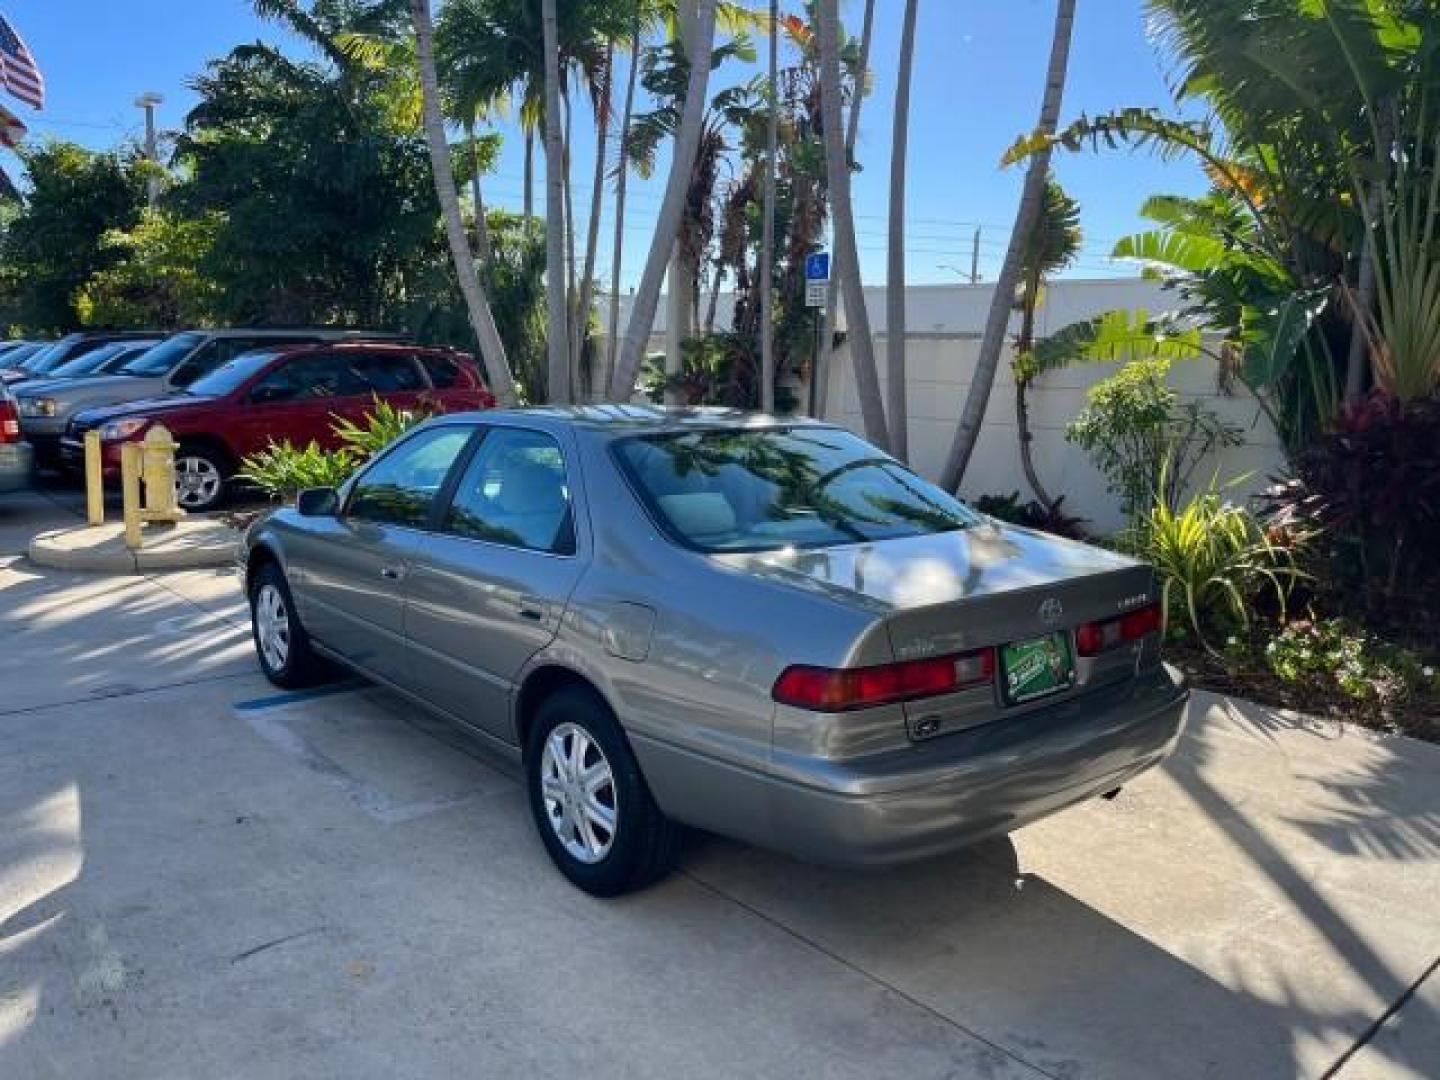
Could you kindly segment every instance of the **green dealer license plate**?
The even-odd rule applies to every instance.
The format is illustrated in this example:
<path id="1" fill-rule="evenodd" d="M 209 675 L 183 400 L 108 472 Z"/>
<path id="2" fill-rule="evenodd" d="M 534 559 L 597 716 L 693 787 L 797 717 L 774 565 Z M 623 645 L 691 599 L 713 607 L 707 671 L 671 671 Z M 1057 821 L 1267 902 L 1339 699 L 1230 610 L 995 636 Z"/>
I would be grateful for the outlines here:
<path id="1" fill-rule="evenodd" d="M 1070 688 L 1074 682 L 1074 664 L 1068 632 L 1055 632 L 1040 638 L 1008 644 L 1000 649 L 1006 701 L 1011 704 L 1022 703 Z"/>

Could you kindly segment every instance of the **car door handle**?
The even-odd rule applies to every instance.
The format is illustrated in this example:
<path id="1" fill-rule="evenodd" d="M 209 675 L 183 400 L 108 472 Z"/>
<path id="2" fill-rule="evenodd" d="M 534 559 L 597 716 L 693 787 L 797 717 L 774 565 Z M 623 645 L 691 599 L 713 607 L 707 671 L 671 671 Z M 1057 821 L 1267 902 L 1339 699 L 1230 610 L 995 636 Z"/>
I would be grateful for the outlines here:
<path id="1" fill-rule="evenodd" d="M 402 579 L 404 573 L 403 568 L 394 566 L 385 566 L 380 571 L 380 575 L 387 580 L 398 581 Z"/>

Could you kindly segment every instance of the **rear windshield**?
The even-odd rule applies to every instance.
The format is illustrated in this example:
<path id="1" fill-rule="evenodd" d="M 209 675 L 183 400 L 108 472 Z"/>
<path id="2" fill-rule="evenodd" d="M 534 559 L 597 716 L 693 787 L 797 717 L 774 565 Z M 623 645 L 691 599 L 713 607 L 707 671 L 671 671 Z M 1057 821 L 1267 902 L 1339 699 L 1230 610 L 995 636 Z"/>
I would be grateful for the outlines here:
<path id="1" fill-rule="evenodd" d="M 981 518 L 953 497 L 919 477 L 851 433 L 832 429 L 724 430 L 626 438 L 616 443 L 615 455 L 643 501 L 668 534 L 686 546 L 709 552 L 753 551 L 836 546 L 959 530 L 979 523 Z"/>
<path id="2" fill-rule="evenodd" d="M 131 360 L 118 370 L 119 374 L 143 377 L 158 377 L 165 376 L 205 339 L 205 335 L 198 333 L 181 333 L 171 337 Z"/>

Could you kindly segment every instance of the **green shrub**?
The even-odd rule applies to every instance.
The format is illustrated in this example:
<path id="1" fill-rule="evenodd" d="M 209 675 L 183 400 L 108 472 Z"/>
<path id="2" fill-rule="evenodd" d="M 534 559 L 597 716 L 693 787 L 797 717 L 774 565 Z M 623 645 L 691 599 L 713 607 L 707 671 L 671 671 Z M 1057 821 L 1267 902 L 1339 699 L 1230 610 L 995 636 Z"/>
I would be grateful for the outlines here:
<path id="1" fill-rule="evenodd" d="M 1196 401 L 1184 401 L 1165 383 L 1171 361 L 1162 357 L 1131 361 L 1089 390 L 1087 407 L 1067 426 L 1065 439 L 1085 450 L 1107 479 L 1109 491 L 1120 499 L 1123 513 L 1134 529 L 1153 506 L 1160 502 L 1176 510 L 1200 461 L 1215 447 L 1239 445 L 1242 433 Z"/>
<path id="2" fill-rule="evenodd" d="M 429 418 L 430 413 L 397 409 L 377 397 L 359 425 L 339 417 L 334 418 L 332 428 L 341 444 L 336 449 L 324 449 L 313 440 L 303 448 L 297 448 L 288 440 L 269 443 L 265 449 L 242 459 L 238 476 L 265 492 L 272 500 L 290 502 L 300 490 L 317 487 L 337 487 L 370 458 L 418 423 Z"/>
<path id="3" fill-rule="evenodd" d="M 346 480 L 359 463 L 357 457 L 348 449 L 324 450 L 313 440 L 302 448 L 296 448 L 288 439 L 278 443 L 272 442 L 264 449 L 243 459 L 238 476 L 264 491 L 272 500 L 291 502 L 299 491 L 316 487 L 337 487 Z"/>
<path id="4" fill-rule="evenodd" d="M 1396 705 L 1421 692 L 1440 690 L 1440 680 L 1434 667 L 1426 666 L 1414 652 L 1382 641 L 1344 618 L 1292 621 L 1267 643 L 1264 652 L 1265 663 L 1277 676 L 1289 683 L 1330 685 L 1356 702 L 1381 706 Z"/>
<path id="5" fill-rule="evenodd" d="M 1260 519 L 1248 509 L 1222 500 L 1220 489 L 1213 483 L 1176 511 L 1163 498 L 1157 499 L 1140 527 L 1124 535 L 1121 545 L 1153 566 L 1159 579 L 1168 623 L 1177 613 L 1202 646 L 1214 653 L 1212 638 L 1234 627 L 1248 628 L 1252 611 L 1261 599 L 1272 599 L 1283 615 L 1293 584 L 1304 575 L 1297 569 L 1292 551 L 1273 543 Z"/>

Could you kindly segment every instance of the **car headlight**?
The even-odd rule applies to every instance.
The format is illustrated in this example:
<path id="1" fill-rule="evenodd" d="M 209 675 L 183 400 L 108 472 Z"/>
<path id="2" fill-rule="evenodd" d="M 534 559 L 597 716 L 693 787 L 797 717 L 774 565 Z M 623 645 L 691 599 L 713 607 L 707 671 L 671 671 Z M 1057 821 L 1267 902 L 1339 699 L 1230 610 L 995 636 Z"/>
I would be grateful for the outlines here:
<path id="1" fill-rule="evenodd" d="M 132 418 L 107 422 L 99 428 L 101 441 L 117 441 L 127 439 L 141 432 L 149 423 L 149 419 L 139 418 Z"/>
<path id="2" fill-rule="evenodd" d="M 20 398 L 19 405 L 21 415 L 26 417 L 45 418 L 55 417 L 57 410 L 57 404 L 54 399 L 46 398 Z"/>

